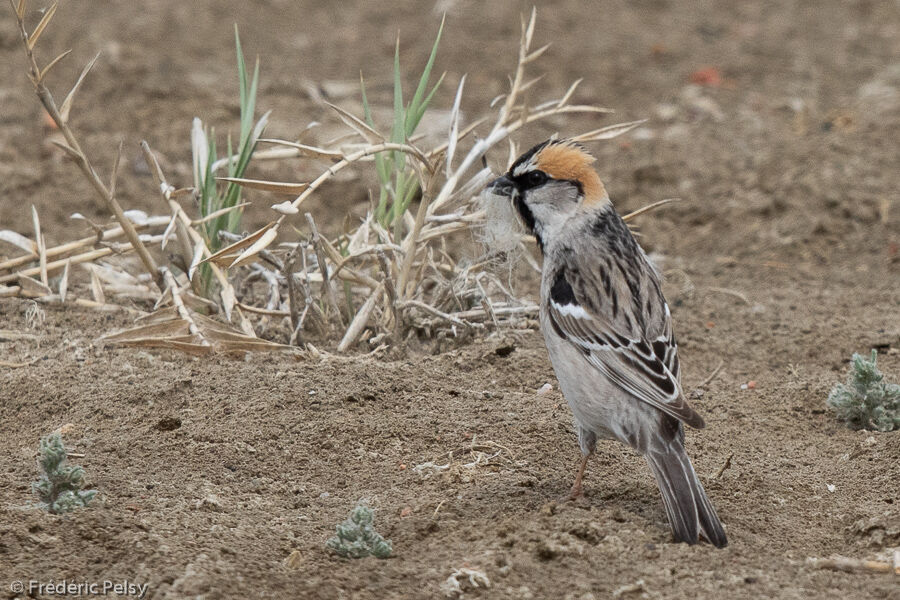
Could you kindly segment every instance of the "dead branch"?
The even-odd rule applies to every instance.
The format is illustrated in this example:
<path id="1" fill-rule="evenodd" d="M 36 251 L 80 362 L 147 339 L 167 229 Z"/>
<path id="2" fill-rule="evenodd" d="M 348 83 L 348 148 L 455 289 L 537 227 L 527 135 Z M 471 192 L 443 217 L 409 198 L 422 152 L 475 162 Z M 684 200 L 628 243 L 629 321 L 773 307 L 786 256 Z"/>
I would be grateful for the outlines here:
<path id="1" fill-rule="evenodd" d="M 56 4 L 46 13 L 44 18 L 33 33 L 29 35 L 25 27 L 24 18 L 24 2 L 21 2 L 22 11 L 14 10 L 21 38 L 30 67 L 29 76 L 40 101 L 66 140 L 66 144 L 63 148 L 74 160 L 97 194 L 100 206 L 106 208 L 114 214 L 129 241 L 138 254 L 146 270 L 154 279 L 160 289 L 164 287 L 163 275 L 158 269 L 155 261 L 141 241 L 131 222 L 127 219 L 117 200 L 100 178 L 78 141 L 68 123 L 68 115 L 72 100 L 79 85 L 93 64 L 93 60 L 88 64 L 75 86 L 65 100 L 62 109 L 58 109 L 55 101 L 51 93 L 44 83 L 44 79 L 48 71 L 58 62 L 59 57 L 42 70 L 38 65 L 33 50 L 38 38 L 55 12 Z M 113 171 L 113 181 L 116 175 Z"/>
<path id="2" fill-rule="evenodd" d="M 311 213 L 306 212 L 305 216 L 310 228 L 311 236 L 311 242 L 317 258 L 319 268 L 322 278 L 322 287 L 323 293 L 329 305 L 336 315 L 342 328 L 344 325 L 343 319 L 332 288 L 327 261 L 323 248 L 323 243 Z"/>

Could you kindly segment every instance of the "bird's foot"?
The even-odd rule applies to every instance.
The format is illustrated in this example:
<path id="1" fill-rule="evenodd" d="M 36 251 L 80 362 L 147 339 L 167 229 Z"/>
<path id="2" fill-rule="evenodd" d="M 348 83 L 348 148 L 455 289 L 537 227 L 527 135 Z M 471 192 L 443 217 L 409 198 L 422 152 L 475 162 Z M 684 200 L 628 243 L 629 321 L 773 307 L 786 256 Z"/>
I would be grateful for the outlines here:
<path id="1" fill-rule="evenodd" d="M 579 504 L 587 502 L 584 489 L 580 482 L 577 482 L 571 489 L 569 493 L 561 497 L 559 501 L 561 503 L 579 503 Z"/>
<path id="2" fill-rule="evenodd" d="M 586 501 L 582 481 L 589 455 L 584 455 L 581 459 L 575 480 L 569 494 L 561 499 L 561 503 L 572 502 L 578 502 L 582 503 Z"/>

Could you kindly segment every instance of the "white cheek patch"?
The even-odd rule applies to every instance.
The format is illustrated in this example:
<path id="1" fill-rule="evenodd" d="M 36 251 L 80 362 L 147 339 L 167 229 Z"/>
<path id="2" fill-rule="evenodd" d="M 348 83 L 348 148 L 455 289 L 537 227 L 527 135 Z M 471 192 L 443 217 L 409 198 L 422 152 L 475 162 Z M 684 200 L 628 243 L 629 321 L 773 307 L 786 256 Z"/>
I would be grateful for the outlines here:
<path id="1" fill-rule="evenodd" d="M 573 318 L 589 320 L 591 317 L 580 305 L 572 304 L 566 304 L 562 305 L 552 302 L 553 307 L 557 310 L 560 315 L 573 317 Z"/>
<path id="2" fill-rule="evenodd" d="M 479 204 L 485 212 L 485 222 L 479 236 L 481 242 L 491 252 L 511 252 L 517 248 L 525 232 L 511 199 L 507 196 L 495 194 L 486 189 L 479 195 Z"/>

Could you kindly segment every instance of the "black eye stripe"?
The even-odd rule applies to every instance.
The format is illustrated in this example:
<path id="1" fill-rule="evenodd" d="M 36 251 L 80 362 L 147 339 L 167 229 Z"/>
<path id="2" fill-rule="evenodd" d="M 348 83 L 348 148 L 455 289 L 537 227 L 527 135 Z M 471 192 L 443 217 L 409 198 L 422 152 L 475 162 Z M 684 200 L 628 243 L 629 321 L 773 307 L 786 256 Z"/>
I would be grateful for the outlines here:
<path id="1" fill-rule="evenodd" d="M 539 170 L 532 170 L 511 178 L 516 184 L 520 191 L 523 191 L 537 187 L 544 184 L 551 179 L 547 174 Z"/>
<path id="2" fill-rule="evenodd" d="M 534 170 L 515 176 L 507 175 L 516 185 L 519 191 L 522 192 L 538 187 L 552 181 L 569 183 L 578 189 L 579 194 L 583 194 L 583 187 L 580 181 L 573 179 L 557 179 L 540 170 Z"/>

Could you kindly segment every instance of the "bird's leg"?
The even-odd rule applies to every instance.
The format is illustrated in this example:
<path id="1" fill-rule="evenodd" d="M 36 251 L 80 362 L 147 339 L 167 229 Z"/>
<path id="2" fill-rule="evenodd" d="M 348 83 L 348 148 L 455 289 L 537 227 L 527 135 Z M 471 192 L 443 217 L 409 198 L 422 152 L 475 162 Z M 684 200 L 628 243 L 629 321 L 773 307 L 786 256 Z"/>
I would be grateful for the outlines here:
<path id="1" fill-rule="evenodd" d="M 572 488 L 566 500 L 569 501 L 574 501 L 583 498 L 584 494 L 583 485 L 582 483 L 585 470 L 590 454 L 584 454 L 580 462 Z"/>

